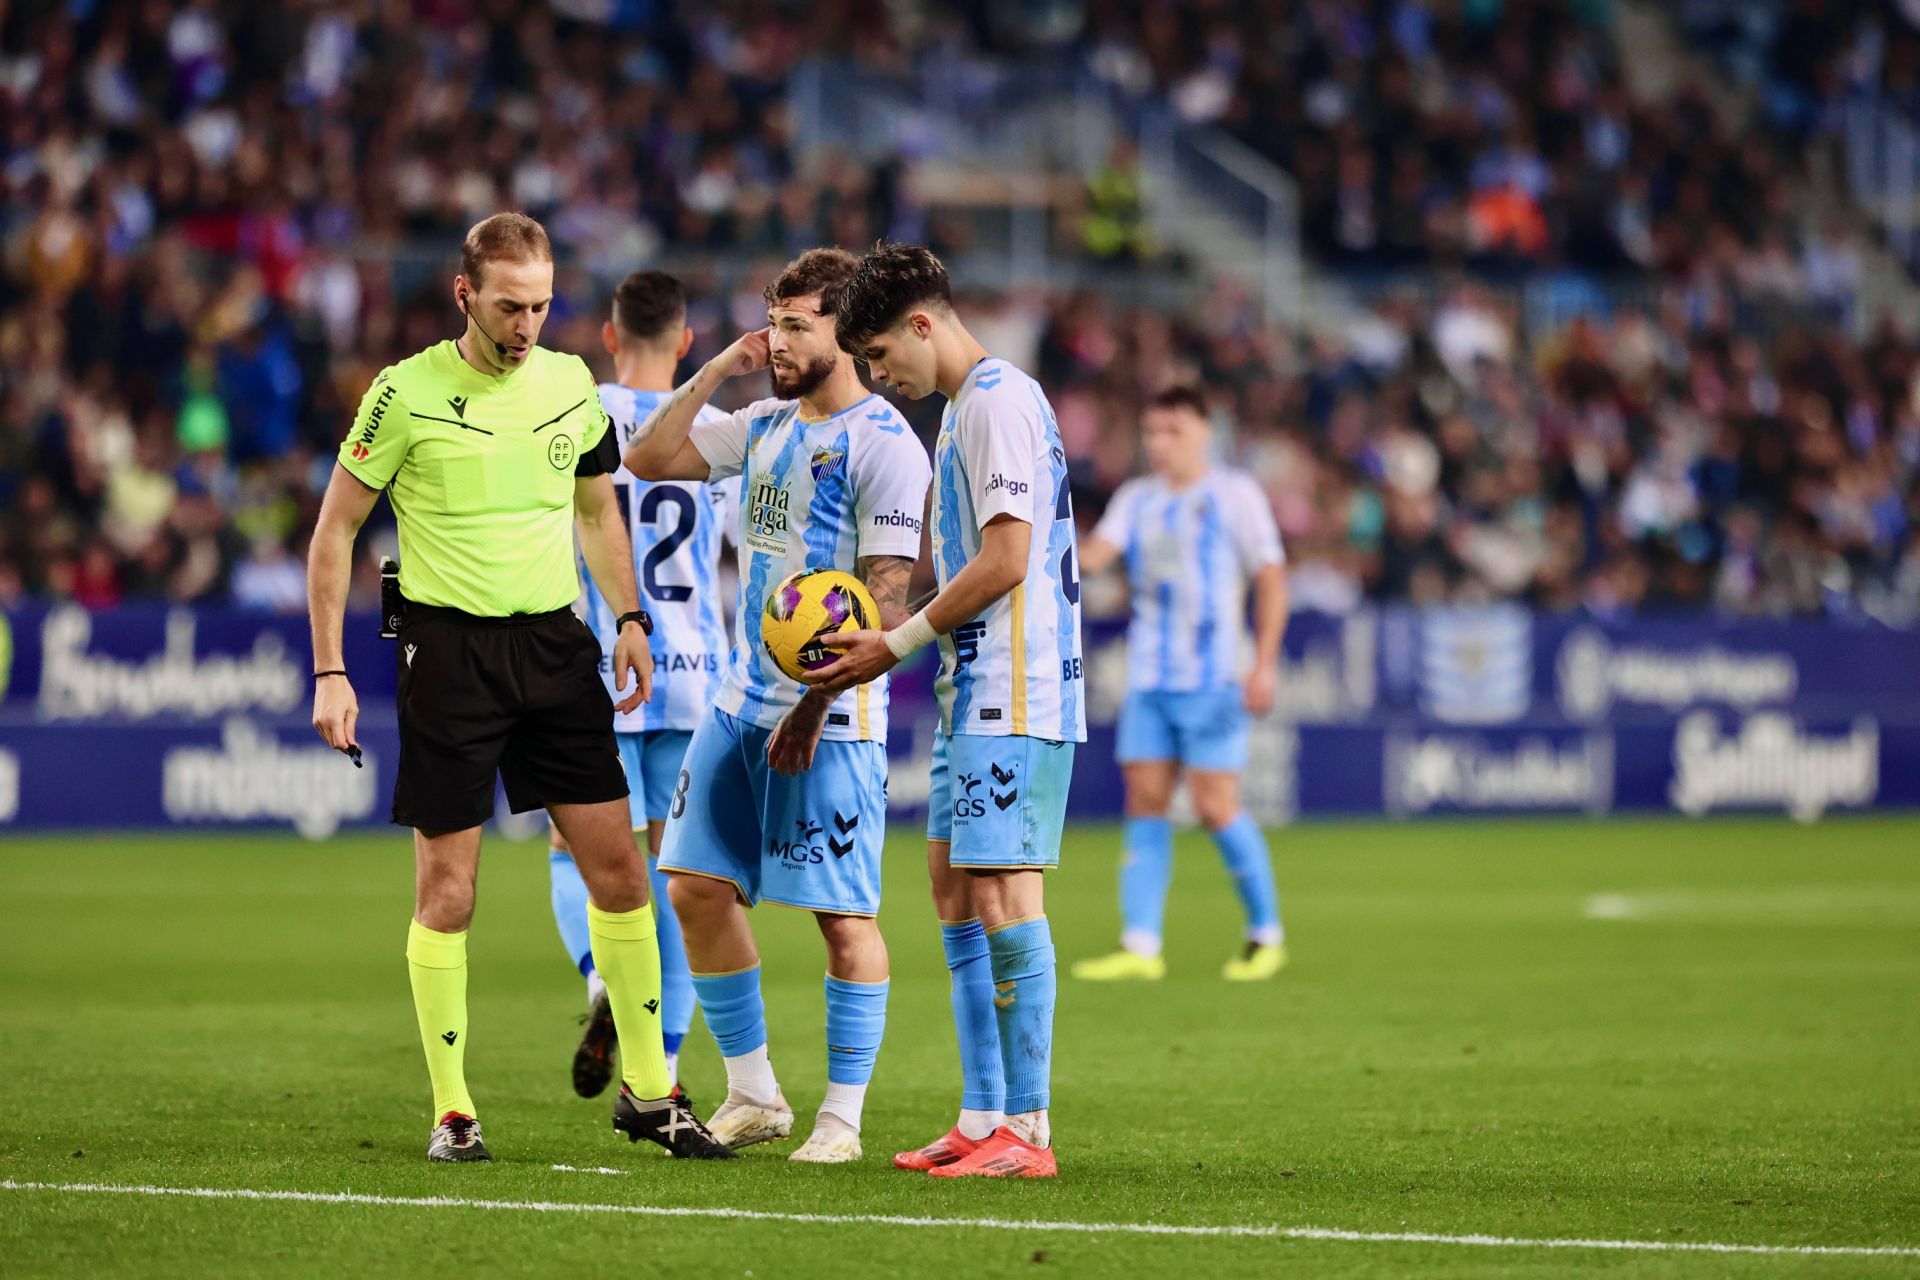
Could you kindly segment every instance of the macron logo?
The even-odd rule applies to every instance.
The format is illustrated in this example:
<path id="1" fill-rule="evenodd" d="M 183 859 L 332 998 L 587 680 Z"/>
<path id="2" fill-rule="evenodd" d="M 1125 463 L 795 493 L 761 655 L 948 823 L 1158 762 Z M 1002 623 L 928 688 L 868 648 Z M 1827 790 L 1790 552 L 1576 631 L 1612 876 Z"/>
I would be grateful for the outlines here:
<path id="1" fill-rule="evenodd" d="M 1027 482 L 1010 478 L 996 472 L 991 477 L 986 487 L 986 493 L 1004 489 L 1013 496 L 1022 496 L 1029 492 L 1030 487 Z"/>
<path id="2" fill-rule="evenodd" d="M 877 527 L 905 528 L 917 533 L 921 532 L 922 520 L 903 511 L 897 510 L 889 513 L 876 513 L 872 518 L 872 524 Z"/>

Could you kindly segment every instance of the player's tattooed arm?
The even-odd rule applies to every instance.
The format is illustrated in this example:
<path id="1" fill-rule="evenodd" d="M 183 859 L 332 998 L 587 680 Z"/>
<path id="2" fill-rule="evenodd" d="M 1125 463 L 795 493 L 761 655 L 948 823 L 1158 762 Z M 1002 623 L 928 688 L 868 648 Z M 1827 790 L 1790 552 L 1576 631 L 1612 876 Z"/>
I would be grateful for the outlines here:
<path id="1" fill-rule="evenodd" d="M 856 575 L 865 583 L 880 612 L 879 628 L 888 629 L 898 625 L 909 615 L 908 590 L 915 561 L 903 556 L 881 555 L 859 558 L 856 562 Z"/>

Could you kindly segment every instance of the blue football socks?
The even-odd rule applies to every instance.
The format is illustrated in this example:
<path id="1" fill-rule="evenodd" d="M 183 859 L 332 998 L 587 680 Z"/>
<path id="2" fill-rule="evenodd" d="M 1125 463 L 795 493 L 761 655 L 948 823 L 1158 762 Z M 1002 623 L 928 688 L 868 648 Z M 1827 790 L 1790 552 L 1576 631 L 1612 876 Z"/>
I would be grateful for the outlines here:
<path id="1" fill-rule="evenodd" d="M 1247 918 L 1249 939 L 1276 945 L 1282 937 L 1277 890 L 1267 842 L 1263 832 L 1250 815 L 1243 812 L 1212 836 L 1234 884 Z"/>
<path id="2" fill-rule="evenodd" d="M 884 1032 L 890 982 L 864 983 L 839 979 L 829 974 L 825 979 L 826 1030 L 828 1054 L 828 1080 L 838 1084 L 865 1084 L 870 1081 Z"/>
<path id="3" fill-rule="evenodd" d="M 1127 819 L 1123 829 L 1123 855 L 1119 878 L 1124 944 L 1131 950 L 1158 955 L 1163 929 L 1164 913 L 1172 872 L 1173 834 L 1171 821 L 1164 817 L 1137 817 Z"/>
<path id="4" fill-rule="evenodd" d="M 820 1110 L 823 1115 L 833 1115 L 857 1130 L 860 1126 L 864 1098 L 884 1032 L 889 982 L 865 983 L 840 979 L 828 974 L 825 979 L 826 1036 L 828 1055 L 828 1089 Z"/>
<path id="5" fill-rule="evenodd" d="M 691 982 L 707 1024 L 724 1056 L 730 1058 L 742 1056 L 767 1045 L 767 1035 L 759 964 L 738 972 L 718 975 L 691 974 Z"/>
<path id="6" fill-rule="evenodd" d="M 583 880 L 570 854 L 562 849 L 550 849 L 550 900 L 555 922 L 570 959 L 577 965 L 583 975 L 594 971 L 587 915 L 589 896 Z"/>
<path id="7" fill-rule="evenodd" d="M 1052 1042 L 1057 983 L 1054 946 L 1047 917 L 1043 916 L 1003 924 L 986 935 L 991 957 L 994 1007 L 998 1026 L 1005 1090 L 1004 1111 L 1010 1116 L 1042 1111 L 1049 1106 Z"/>
<path id="8" fill-rule="evenodd" d="M 951 1001 L 963 1078 L 962 1109 L 998 1115 L 1003 1109 L 1005 1087 L 993 990 L 993 978 L 989 944 L 982 922 L 976 919 L 955 923 L 941 923 L 942 943 L 951 979 Z"/>

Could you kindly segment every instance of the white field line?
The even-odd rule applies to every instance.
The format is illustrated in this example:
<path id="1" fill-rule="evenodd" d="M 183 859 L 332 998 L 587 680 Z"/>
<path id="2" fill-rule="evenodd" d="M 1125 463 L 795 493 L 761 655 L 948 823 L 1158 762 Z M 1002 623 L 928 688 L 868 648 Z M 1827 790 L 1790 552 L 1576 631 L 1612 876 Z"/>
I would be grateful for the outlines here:
<path id="1" fill-rule="evenodd" d="M 1920 892 L 1907 885 L 1878 884 L 1839 886 L 1803 885 L 1747 889 L 1655 891 L 1642 893 L 1606 892 L 1591 894 L 1582 903 L 1581 913 L 1586 919 L 1615 921 L 1646 920 L 1785 925 L 1881 924 L 1902 925 L 1920 918 Z"/>
<path id="2" fill-rule="evenodd" d="M 85 1183 L 50 1183 L 3 1179 L 0 1190 L 12 1191 L 423 1208 L 457 1208 L 507 1212 L 744 1220 L 824 1225 L 877 1225 L 916 1228 L 1191 1237 L 1247 1237 L 1357 1243 L 1403 1243 L 1519 1249 L 1575 1249 L 1662 1253 L 1920 1258 L 1920 1246 L 1777 1245 L 1680 1241 L 1509 1237 L 1479 1234 L 1460 1235 L 1418 1232 L 1365 1232 L 1313 1227 L 1057 1221 L 866 1214 L 828 1214 L 767 1211 L 736 1208 L 477 1199 L 454 1197 L 401 1197 L 357 1193 Z"/>

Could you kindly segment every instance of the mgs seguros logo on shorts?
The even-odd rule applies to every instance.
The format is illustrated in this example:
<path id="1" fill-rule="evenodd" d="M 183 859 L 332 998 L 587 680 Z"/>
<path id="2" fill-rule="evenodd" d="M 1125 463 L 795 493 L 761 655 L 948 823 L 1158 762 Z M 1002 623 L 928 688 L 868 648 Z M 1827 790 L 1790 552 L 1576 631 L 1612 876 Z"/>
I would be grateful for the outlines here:
<path id="1" fill-rule="evenodd" d="M 769 840 L 768 853 L 791 867 L 822 864 L 825 860 L 825 852 L 821 846 L 812 842 L 825 830 L 824 825 L 805 818 L 796 819 L 797 839 L 783 840 L 776 837 Z"/>

